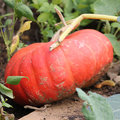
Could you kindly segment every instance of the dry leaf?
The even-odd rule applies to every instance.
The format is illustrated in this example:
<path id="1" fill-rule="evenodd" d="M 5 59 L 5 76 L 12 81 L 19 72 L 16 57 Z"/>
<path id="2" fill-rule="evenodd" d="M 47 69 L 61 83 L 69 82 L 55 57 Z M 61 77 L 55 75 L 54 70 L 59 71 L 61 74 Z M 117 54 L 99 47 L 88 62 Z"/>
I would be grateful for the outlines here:
<path id="1" fill-rule="evenodd" d="M 112 63 L 111 67 L 108 71 L 107 73 L 108 77 L 110 77 L 111 80 L 115 80 L 113 79 L 116 78 L 118 76 L 120 69 L 120 62 L 116 62 L 118 63 Z"/>
<path id="2" fill-rule="evenodd" d="M 19 43 L 19 35 L 18 34 L 14 36 L 13 35 L 12 43 L 10 49 L 10 54 L 12 54 L 16 49 Z"/>
<path id="3" fill-rule="evenodd" d="M 30 40 L 30 37 L 27 35 L 23 35 L 22 34 L 21 39 L 28 41 Z"/>
<path id="4" fill-rule="evenodd" d="M 106 85 L 109 86 L 115 86 L 115 82 L 114 82 L 111 80 L 106 80 L 94 86 L 97 88 L 100 88 Z"/>
<path id="5" fill-rule="evenodd" d="M 117 76 L 114 80 L 116 84 L 119 84 L 120 86 L 120 76 Z"/>
<path id="6" fill-rule="evenodd" d="M 33 21 L 28 21 L 24 23 L 20 28 L 18 32 L 19 33 L 17 34 L 22 33 L 25 31 L 29 30 L 31 26 L 31 22 Z"/>
<path id="7" fill-rule="evenodd" d="M 116 62 L 118 63 L 112 63 L 111 67 L 108 71 L 107 74 L 109 78 L 110 76 L 110 80 L 113 80 L 116 84 L 120 84 L 120 75 L 119 77 L 120 70 L 120 62 Z"/>

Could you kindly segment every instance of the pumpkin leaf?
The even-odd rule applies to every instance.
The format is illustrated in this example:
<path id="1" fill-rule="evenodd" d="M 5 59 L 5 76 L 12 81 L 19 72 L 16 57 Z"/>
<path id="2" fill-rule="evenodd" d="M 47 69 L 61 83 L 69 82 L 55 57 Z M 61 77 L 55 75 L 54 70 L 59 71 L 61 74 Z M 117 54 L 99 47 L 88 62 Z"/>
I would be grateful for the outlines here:
<path id="1" fill-rule="evenodd" d="M 7 78 L 7 82 L 8 84 L 17 85 L 19 84 L 22 78 L 25 78 L 30 79 L 28 77 L 24 76 L 8 76 Z"/>
<path id="2" fill-rule="evenodd" d="M 117 41 L 117 39 L 114 35 L 110 34 L 105 34 L 106 38 L 107 36 L 110 41 L 114 49 L 114 51 L 116 55 L 120 56 L 120 41 Z"/>
<path id="3" fill-rule="evenodd" d="M 114 120 L 113 118 L 113 114 L 112 109 L 108 102 L 107 101 L 105 97 L 104 99 L 104 97 L 100 95 L 89 91 L 89 93 L 88 91 L 89 96 L 84 92 L 80 89 L 78 88 L 76 88 L 76 90 L 78 94 L 78 95 L 81 99 L 85 100 L 84 104 L 83 105 L 82 111 L 84 115 L 87 120 Z M 89 105 L 90 109 L 89 111 L 88 107 Z"/>
<path id="4" fill-rule="evenodd" d="M 117 94 L 113 95 L 107 98 L 108 103 L 111 105 L 114 115 L 115 119 L 113 120 L 120 120 L 120 94 Z"/>
<path id="5" fill-rule="evenodd" d="M 32 21 L 28 21 L 24 23 L 20 28 L 18 32 L 21 33 L 22 33 L 30 29 Z"/>
<path id="6" fill-rule="evenodd" d="M 119 15 L 120 9 L 120 0 L 98 0 L 93 3 L 92 8 L 95 14 L 100 14 L 113 15 Z"/>
<path id="7" fill-rule="evenodd" d="M 13 95 L 13 91 L 2 84 L 0 82 L 0 92 L 8 97 L 12 99 L 14 98 Z"/>

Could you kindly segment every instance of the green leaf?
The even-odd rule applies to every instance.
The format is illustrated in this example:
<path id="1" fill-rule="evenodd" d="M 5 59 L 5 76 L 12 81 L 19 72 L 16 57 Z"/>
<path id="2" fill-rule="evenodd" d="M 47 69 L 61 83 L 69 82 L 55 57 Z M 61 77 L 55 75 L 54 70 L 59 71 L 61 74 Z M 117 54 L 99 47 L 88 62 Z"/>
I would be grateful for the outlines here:
<path id="1" fill-rule="evenodd" d="M 73 0 L 63 0 L 64 7 L 64 11 L 65 15 L 65 17 L 67 13 L 71 13 L 73 8 L 74 8 L 72 1 Z"/>
<path id="2" fill-rule="evenodd" d="M 38 16 L 37 21 L 41 22 L 45 22 L 49 20 L 50 18 L 51 13 L 45 13 L 47 12 L 43 13 L 42 13 Z"/>
<path id="3" fill-rule="evenodd" d="M 114 28 L 118 28 L 120 31 L 120 23 L 116 22 L 114 22 L 110 25 Z"/>
<path id="4" fill-rule="evenodd" d="M 118 15 L 120 11 L 120 0 L 98 0 L 94 2 L 92 6 L 92 8 L 95 14 L 100 14 L 113 15 Z"/>
<path id="5" fill-rule="evenodd" d="M 114 35 L 110 34 L 105 34 L 106 38 L 107 36 L 110 41 L 114 49 L 114 51 L 116 55 L 120 56 L 120 41 L 117 41 L 117 39 Z"/>
<path id="6" fill-rule="evenodd" d="M 53 30 L 48 30 L 47 33 L 47 37 L 53 38 L 51 37 L 54 35 Z"/>
<path id="7" fill-rule="evenodd" d="M 23 16 L 29 19 L 30 20 L 34 21 L 35 20 L 33 16 L 33 14 L 30 8 L 26 5 L 21 2 L 19 2 L 15 3 L 15 0 L 4 0 L 5 3 L 10 7 L 14 9 L 15 9 L 16 14 L 20 17 Z"/>
<path id="8" fill-rule="evenodd" d="M 43 2 L 48 2 L 48 0 L 32 0 L 33 3 L 29 5 L 37 9 L 39 9 L 42 5 L 43 4 L 45 3 Z"/>
<path id="9" fill-rule="evenodd" d="M 60 12 L 64 12 L 63 11 L 58 5 L 54 5 L 54 8 L 57 8 Z"/>
<path id="10" fill-rule="evenodd" d="M 44 3 L 38 10 L 38 12 L 50 12 L 50 4 L 48 2 L 44 2 Z"/>
<path id="11" fill-rule="evenodd" d="M 58 6 L 51 3 L 49 6 L 49 11 L 52 13 L 56 13 L 55 8 L 54 10 L 55 6 Z"/>
<path id="12" fill-rule="evenodd" d="M 108 103 L 111 105 L 112 109 L 114 114 L 115 120 L 120 120 L 120 94 L 117 94 L 113 95 L 107 98 Z"/>
<path id="13" fill-rule="evenodd" d="M 11 89 L 7 88 L 7 87 L 0 83 L 0 92 L 5 95 L 8 96 L 8 97 L 13 99 L 14 97 L 13 98 L 13 93 Z"/>
<path id="14" fill-rule="evenodd" d="M 9 104 L 5 102 L 5 103 L 2 104 L 2 106 L 7 108 L 11 108 L 13 107 Z"/>
<path id="15" fill-rule="evenodd" d="M 56 8 L 62 12 L 62 9 L 57 5 L 51 4 L 53 3 L 49 4 L 48 2 L 46 2 L 43 4 L 42 5 L 38 10 L 38 12 L 51 13 L 55 13 L 55 9 L 53 8 Z"/>
<path id="16" fill-rule="evenodd" d="M 86 119 L 87 120 L 114 120 L 113 118 L 113 114 L 111 106 L 109 105 L 106 99 L 107 98 L 105 98 L 98 94 L 92 92 L 88 92 L 89 96 L 83 91 L 81 89 L 77 88 L 76 90 L 78 94 L 78 95 L 81 99 L 85 100 L 84 104 L 83 105 L 82 111 Z M 89 105 L 90 109 L 89 111 L 88 107 Z"/>
<path id="17" fill-rule="evenodd" d="M 1 94 L 1 99 L 2 105 L 3 107 L 12 108 L 12 106 L 10 104 L 6 103 L 6 101 Z"/>
<path id="18" fill-rule="evenodd" d="M 23 16 L 29 19 L 30 20 L 34 21 L 35 20 L 33 16 L 33 14 L 30 8 L 26 5 L 22 3 L 17 3 L 15 9 L 16 7 L 16 11 L 17 15 L 21 17 L 22 16 Z"/>
<path id="19" fill-rule="evenodd" d="M 7 79 L 7 83 L 10 84 L 15 85 L 19 84 L 22 78 L 25 78 L 30 79 L 28 77 L 24 76 L 8 76 Z"/>
<path id="20" fill-rule="evenodd" d="M 52 0 L 52 4 L 57 4 L 55 5 L 62 3 L 62 0 Z"/>
<path id="21" fill-rule="evenodd" d="M 4 0 L 5 3 L 12 8 L 14 8 L 15 2 L 15 0 Z"/>
<path id="22" fill-rule="evenodd" d="M 12 19 L 7 19 L 5 22 L 5 26 L 7 26 L 11 24 L 12 23 Z"/>
<path id="23" fill-rule="evenodd" d="M 48 2 L 48 0 L 32 0 L 34 4 L 43 4 L 44 2 Z"/>

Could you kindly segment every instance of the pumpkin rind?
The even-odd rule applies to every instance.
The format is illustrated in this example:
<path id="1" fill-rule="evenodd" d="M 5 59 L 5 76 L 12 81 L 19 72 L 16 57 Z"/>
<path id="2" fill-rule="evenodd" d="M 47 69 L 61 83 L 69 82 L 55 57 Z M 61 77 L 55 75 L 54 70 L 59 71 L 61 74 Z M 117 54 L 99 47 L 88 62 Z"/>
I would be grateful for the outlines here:
<path id="1" fill-rule="evenodd" d="M 78 87 L 83 87 L 92 85 L 94 83 L 94 79 L 91 83 L 89 81 L 95 76 L 106 66 L 112 62 L 113 56 L 113 49 L 111 44 L 106 36 L 105 36 L 101 33 L 95 30 L 87 29 L 85 30 L 81 30 L 74 33 L 66 37 L 59 47 L 52 51 L 49 51 L 49 47 L 54 42 L 42 43 L 37 43 L 30 45 L 27 47 L 23 48 L 17 52 L 16 53 L 11 59 L 8 64 L 6 68 L 5 75 L 5 81 L 8 76 L 26 76 L 30 79 L 22 78 L 22 79 L 19 85 L 9 85 L 7 84 L 5 85 L 12 89 L 15 97 L 15 101 L 18 103 L 23 105 L 28 104 L 38 105 L 48 103 L 62 99 L 69 96 L 75 92 L 75 88 Z M 87 85 L 88 81 L 90 83 Z"/>

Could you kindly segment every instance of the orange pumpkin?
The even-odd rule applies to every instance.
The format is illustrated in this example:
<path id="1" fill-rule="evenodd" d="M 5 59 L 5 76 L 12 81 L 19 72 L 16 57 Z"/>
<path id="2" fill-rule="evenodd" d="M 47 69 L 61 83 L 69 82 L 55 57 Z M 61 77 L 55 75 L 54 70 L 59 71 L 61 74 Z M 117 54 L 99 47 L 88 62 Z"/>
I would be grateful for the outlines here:
<path id="1" fill-rule="evenodd" d="M 6 84 L 6 86 L 12 89 L 15 97 L 15 101 L 18 103 L 23 105 L 27 104 L 38 105 L 48 103 L 62 99 L 71 95 L 75 93 L 75 88 L 78 87 L 82 88 L 87 86 L 91 86 L 96 81 L 100 74 L 104 72 L 104 69 L 107 69 L 107 66 L 112 62 L 113 56 L 113 49 L 111 44 L 107 37 L 101 33 L 95 30 L 89 29 L 85 29 L 87 30 L 81 30 L 71 34 L 71 35 L 67 36 L 61 44 L 61 45 L 52 51 L 49 51 L 49 48 L 53 42 L 43 43 L 38 43 L 32 44 L 18 51 L 11 59 L 8 64 L 6 68 L 5 75 L 5 81 L 8 76 L 26 76 L 30 79 L 28 81 L 27 78 L 22 78 L 22 79 L 18 85 L 14 85 Z"/>

